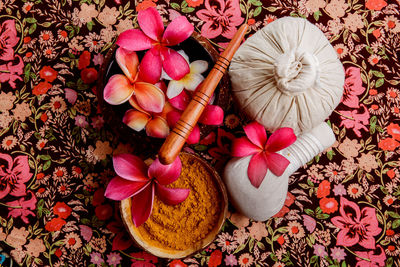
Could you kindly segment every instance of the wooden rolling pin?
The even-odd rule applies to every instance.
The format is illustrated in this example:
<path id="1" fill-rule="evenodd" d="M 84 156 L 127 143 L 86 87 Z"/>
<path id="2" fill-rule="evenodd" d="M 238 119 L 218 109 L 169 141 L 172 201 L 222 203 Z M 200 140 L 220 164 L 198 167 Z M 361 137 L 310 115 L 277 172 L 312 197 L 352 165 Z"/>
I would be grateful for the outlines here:
<path id="1" fill-rule="evenodd" d="M 213 68 L 203 82 L 201 86 L 194 95 L 191 101 L 181 116 L 175 127 L 167 137 L 159 152 L 159 159 L 162 164 L 171 164 L 178 155 L 191 132 L 193 128 L 196 124 L 214 91 L 227 69 L 234 54 L 239 47 L 244 36 L 248 28 L 248 24 L 243 24 L 234 36 L 223 53 L 221 54 Z"/>

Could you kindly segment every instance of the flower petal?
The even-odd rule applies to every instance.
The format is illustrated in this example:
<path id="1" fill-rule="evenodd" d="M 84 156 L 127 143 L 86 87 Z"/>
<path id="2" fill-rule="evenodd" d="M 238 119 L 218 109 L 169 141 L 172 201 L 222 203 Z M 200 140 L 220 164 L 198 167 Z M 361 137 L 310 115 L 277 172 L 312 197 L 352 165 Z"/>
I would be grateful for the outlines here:
<path id="1" fill-rule="evenodd" d="M 200 129 L 198 125 L 196 124 L 193 128 L 186 141 L 187 144 L 195 144 L 199 142 L 200 140 Z M 181 113 L 175 110 L 173 110 L 167 114 L 167 121 L 170 128 L 174 128 L 181 115 Z"/>
<path id="2" fill-rule="evenodd" d="M 137 102 L 136 98 L 133 94 L 129 100 L 130 105 L 137 110 L 150 115 L 150 114 L 140 107 L 138 103 Z"/>
<path id="3" fill-rule="evenodd" d="M 139 63 L 139 60 L 137 54 L 133 51 L 129 51 L 121 47 L 119 47 L 116 51 L 116 55 L 115 55 L 117 63 L 124 73 L 132 83 L 136 80 L 137 71 Z"/>
<path id="4" fill-rule="evenodd" d="M 234 157 L 243 157 L 251 155 L 258 153 L 262 151 L 259 147 L 255 145 L 246 137 L 240 137 L 242 138 L 237 138 L 233 140 L 232 144 L 231 155 Z"/>
<path id="5" fill-rule="evenodd" d="M 269 165 L 267 165 L 267 162 L 264 153 L 260 152 L 252 156 L 250 160 L 249 165 L 247 171 L 248 176 L 251 183 L 254 187 L 259 188 L 267 173 Z"/>
<path id="6" fill-rule="evenodd" d="M 140 131 L 144 129 L 150 120 L 151 116 L 145 113 L 135 110 L 131 109 L 127 111 L 126 112 L 122 121 L 128 126 L 134 130 L 136 131 Z"/>
<path id="7" fill-rule="evenodd" d="M 168 124 L 170 127 L 171 128 L 175 127 L 176 122 L 178 121 L 181 115 L 181 112 L 174 110 L 170 111 L 167 115 L 167 120 Z"/>
<path id="8" fill-rule="evenodd" d="M 210 125 L 221 125 L 223 122 L 224 117 L 224 113 L 223 109 L 219 106 L 213 105 L 207 105 L 204 110 L 200 118 L 199 117 L 199 122 L 203 124 Z"/>
<path id="9" fill-rule="evenodd" d="M 176 45 L 190 37 L 194 30 L 194 26 L 189 22 L 185 16 L 180 16 L 176 18 L 167 26 L 162 38 L 162 42 L 169 46 L 173 46 Z"/>
<path id="10" fill-rule="evenodd" d="M 158 82 L 160 80 L 162 67 L 162 60 L 159 52 L 157 48 L 153 48 L 148 51 L 147 51 L 142 60 L 140 64 L 139 71 L 139 78 L 143 81 L 145 81 L 153 84 Z"/>
<path id="11" fill-rule="evenodd" d="M 194 74 L 190 73 L 184 77 L 184 83 L 183 83 L 185 88 L 190 91 L 195 91 L 198 86 L 203 82 L 204 78 L 201 74 Z"/>
<path id="12" fill-rule="evenodd" d="M 130 236 L 125 235 L 124 232 L 122 232 L 119 230 L 113 239 L 112 244 L 112 251 L 119 250 L 125 250 L 132 246 L 133 245 L 133 241 L 130 237 Z M 111 223 L 107 225 L 108 228 Z"/>
<path id="13" fill-rule="evenodd" d="M 157 116 L 161 117 L 166 120 L 167 120 L 167 114 L 172 111 L 176 109 L 168 102 L 166 102 L 163 109 L 161 113 L 157 113 Z"/>
<path id="14" fill-rule="evenodd" d="M 255 121 L 254 121 L 243 127 L 243 128 L 246 134 L 246 135 L 252 143 L 261 148 L 264 148 L 265 144 L 267 140 L 267 137 L 265 128 L 259 123 Z"/>
<path id="15" fill-rule="evenodd" d="M 283 156 L 279 154 L 275 153 L 271 153 L 266 155 L 266 159 L 267 161 L 268 167 L 274 175 L 279 176 L 280 176 L 283 174 L 287 167 L 290 163 L 290 161 Z"/>
<path id="16" fill-rule="evenodd" d="M 366 229 L 369 233 L 369 235 L 373 236 L 377 235 L 381 232 L 381 228 L 377 227 L 379 226 L 379 223 L 376 216 L 376 211 L 374 208 L 368 207 L 364 207 L 361 211 L 361 218 L 360 223 L 364 224 Z"/>
<path id="17" fill-rule="evenodd" d="M 184 90 L 182 90 L 182 92 L 178 95 L 174 97 L 169 99 L 169 103 L 175 108 L 182 111 L 185 110 L 190 101 L 190 97 L 188 93 Z M 170 82 L 170 83 L 171 84 L 173 81 Z"/>
<path id="18" fill-rule="evenodd" d="M 355 224 L 360 221 L 361 217 L 361 212 L 359 206 L 354 202 L 350 201 L 345 198 L 341 196 L 340 201 L 340 207 L 339 211 L 343 218 L 345 220 L 347 224 Z"/>
<path id="19" fill-rule="evenodd" d="M 113 156 L 113 163 L 114 169 L 118 176 L 131 181 L 148 181 L 147 172 L 147 167 L 145 163 L 138 157 L 134 155 L 130 154 L 118 154 Z"/>
<path id="20" fill-rule="evenodd" d="M 118 105 L 123 103 L 127 101 L 132 95 L 134 91 L 134 88 L 128 79 L 128 78 L 123 75 L 119 74 L 116 74 L 111 77 L 107 83 L 104 89 L 103 95 L 106 102 L 112 105 Z"/>
<path id="21" fill-rule="evenodd" d="M 174 80 L 172 78 L 167 75 L 163 68 L 162 71 L 160 79 L 163 80 L 167 80 L 169 81 Z"/>
<path id="22" fill-rule="evenodd" d="M 163 67 L 165 71 L 171 78 L 175 80 L 179 80 L 183 78 L 184 76 L 190 72 L 189 64 L 187 62 L 184 58 L 184 57 L 174 50 L 166 47 L 161 47 L 160 51 L 163 59 Z"/>
<path id="23" fill-rule="evenodd" d="M 158 198 L 166 204 L 169 205 L 176 205 L 182 202 L 189 196 L 190 190 L 191 189 L 177 188 L 168 188 L 160 184 L 156 184 L 156 194 Z"/>
<path id="24" fill-rule="evenodd" d="M 118 38 L 116 42 L 117 45 L 125 49 L 132 51 L 139 51 L 149 49 L 153 46 L 153 41 L 148 37 L 140 30 L 136 29 L 130 29 L 121 33 Z"/>
<path id="25" fill-rule="evenodd" d="M 134 87 L 134 91 L 137 102 L 141 108 L 142 108 L 146 111 L 157 113 L 159 113 L 162 111 L 165 104 L 165 98 L 164 94 L 161 89 L 152 84 L 144 82 L 136 82 Z"/>
<path id="26" fill-rule="evenodd" d="M 136 182 L 128 180 L 122 178 L 117 176 L 112 179 L 109 183 L 107 187 L 104 195 L 108 198 L 113 200 L 120 201 L 124 199 L 128 198 L 140 192 L 149 182 L 150 181 L 140 182 Z"/>
<path id="27" fill-rule="evenodd" d="M 341 216 L 336 216 L 332 218 L 331 221 L 335 226 L 341 229 L 345 229 L 349 223 L 346 219 Z"/>
<path id="28" fill-rule="evenodd" d="M 186 141 L 186 143 L 190 145 L 193 144 L 197 144 L 200 140 L 200 129 L 198 125 L 197 124 L 193 127 L 192 131 L 188 137 Z"/>
<path id="29" fill-rule="evenodd" d="M 161 41 L 162 36 L 164 32 L 164 25 L 161 17 L 156 8 L 152 7 L 147 8 L 147 9 L 139 11 L 137 17 L 139 25 L 141 29 L 147 36 L 156 41 Z"/>
<path id="30" fill-rule="evenodd" d="M 342 229 L 337 235 L 337 240 L 336 245 L 339 246 L 344 246 L 349 247 L 359 243 L 359 238 L 360 238 L 358 234 L 356 234 L 348 228 L 344 228 L 346 229 Z"/>
<path id="31" fill-rule="evenodd" d="M 168 135 L 170 131 L 170 129 L 168 125 L 166 120 L 164 118 L 157 116 L 156 117 L 149 121 L 146 126 L 146 134 L 151 137 L 160 138 L 166 138 Z"/>
<path id="32" fill-rule="evenodd" d="M 171 80 L 168 85 L 167 93 L 166 94 L 169 100 L 170 99 L 174 98 L 181 94 L 184 90 L 184 85 L 183 83 L 179 81 Z"/>
<path id="33" fill-rule="evenodd" d="M 165 93 L 166 93 L 167 89 L 167 87 L 164 81 L 162 80 L 161 80 L 158 82 L 154 84 L 159 88 Z"/>
<path id="34" fill-rule="evenodd" d="M 281 150 L 289 146 L 295 142 L 296 140 L 296 136 L 294 133 L 293 129 L 288 127 L 284 127 L 275 131 L 269 138 L 267 142 L 265 147 L 266 151 L 271 152 L 276 152 Z"/>
<path id="35" fill-rule="evenodd" d="M 132 200 L 132 205 L 131 209 L 132 217 L 134 223 L 136 227 L 138 227 L 144 223 L 149 217 L 151 213 L 153 206 L 155 187 L 154 183 L 152 183 L 147 186 L 139 193 L 132 197 L 131 202 Z"/>
<path id="36" fill-rule="evenodd" d="M 168 165 L 164 165 L 160 162 L 158 158 L 157 157 L 150 166 L 148 170 L 148 177 L 155 178 L 157 179 L 158 183 L 162 185 L 166 185 L 171 183 L 178 179 L 179 176 L 181 172 L 182 165 L 179 156 L 177 156 L 173 163 L 172 163 Z"/>
<path id="37" fill-rule="evenodd" d="M 0 199 L 1 199 L 8 195 L 11 190 L 11 187 L 9 183 L 6 183 L 5 188 L 1 189 L 0 190 Z"/>
<path id="38" fill-rule="evenodd" d="M 368 249 L 375 249 L 376 240 L 375 239 L 373 236 L 365 234 L 366 235 L 362 235 L 358 243 L 360 245 Z"/>
<path id="39" fill-rule="evenodd" d="M 204 72 L 208 69 L 208 62 L 204 60 L 197 60 L 191 63 L 190 64 L 190 71 L 191 73 L 200 74 Z"/>

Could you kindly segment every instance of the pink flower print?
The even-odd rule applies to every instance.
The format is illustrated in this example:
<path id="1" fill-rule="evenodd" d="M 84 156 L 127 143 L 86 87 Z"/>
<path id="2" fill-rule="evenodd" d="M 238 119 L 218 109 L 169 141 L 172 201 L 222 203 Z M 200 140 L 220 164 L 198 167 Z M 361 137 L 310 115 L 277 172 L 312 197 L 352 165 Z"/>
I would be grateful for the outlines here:
<path id="1" fill-rule="evenodd" d="M 364 126 L 369 124 L 370 113 L 369 112 L 367 108 L 363 105 L 362 106 L 364 109 L 364 113 L 358 113 L 358 110 L 348 111 L 339 111 L 343 116 L 341 117 L 342 121 L 340 125 L 341 126 L 345 125 L 344 126 L 349 129 L 353 129 L 354 133 L 359 137 L 361 137 L 362 136 L 360 130 L 361 129 L 365 129 L 363 130 L 368 131 L 368 129 Z M 351 119 L 348 118 L 353 118 Z"/>
<path id="2" fill-rule="evenodd" d="M 18 80 L 22 81 L 22 79 L 19 75 L 23 73 L 24 64 L 21 57 L 17 56 L 19 63 L 15 64 L 12 64 L 15 62 L 11 61 L 9 62 L 0 66 L 0 83 L 3 83 L 8 82 L 10 86 L 15 90 L 16 86 L 15 81 Z"/>
<path id="3" fill-rule="evenodd" d="M 233 37 L 237 30 L 236 26 L 238 26 L 242 24 L 244 20 L 241 16 L 241 12 L 239 6 L 239 0 L 206 0 L 205 5 L 206 9 L 201 10 L 197 11 L 196 16 L 205 22 L 201 29 L 201 33 L 204 37 L 209 38 L 214 38 L 221 35 L 229 39 L 233 38 Z"/>
<path id="4" fill-rule="evenodd" d="M 379 244 L 375 250 L 365 251 L 356 251 L 355 253 L 359 256 L 363 258 L 365 258 L 363 259 L 357 257 L 358 262 L 357 263 L 356 267 L 372 267 L 385 266 L 386 255 L 383 249 Z M 369 259 L 370 261 L 363 260 L 365 259 Z"/>
<path id="5" fill-rule="evenodd" d="M 13 20 L 5 20 L 0 27 L 0 60 L 6 61 L 10 61 L 14 59 L 14 52 L 13 48 L 18 42 L 19 41 L 19 37 L 17 37 L 17 32 L 15 26 L 15 21 Z"/>
<path id="6" fill-rule="evenodd" d="M 362 86 L 361 73 L 359 68 L 354 67 L 350 67 L 346 69 L 345 74 L 346 75 L 344 89 L 344 94 L 342 99 L 342 103 L 347 106 L 353 108 L 358 108 L 359 106 L 359 98 L 358 96 L 362 94 L 365 90 L 365 87 Z"/>
<path id="7" fill-rule="evenodd" d="M 316 220 L 310 216 L 304 214 L 302 215 L 303 219 L 303 223 L 307 230 L 311 233 L 313 233 L 316 227 Z"/>
<path id="8" fill-rule="evenodd" d="M 316 244 L 313 246 L 314 250 L 314 254 L 322 258 L 325 258 L 323 257 L 328 256 L 328 254 L 325 249 L 325 246 L 324 246 L 320 244 Z"/>
<path id="9" fill-rule="evenodd" d="M 28 163 L 28 156 L 18 156 L 13 160 L 11 156 L 7 154 L 0 153 L 0 200 L 9 194 L 17 197 L 26 195 L 26 188 L 25 184 L 33 175 L 30 171 Z"/>
<path id="10" fill-rule="evenodd" d="M 11 216 L 14 218 L 21 217 L 22 221 L 27 224 L 29 223 L 29 219 L 26 217 L 29 215 L 36 216 L 34 212 L 33 212 L 36 208 L 37 199 L 31 190 L 29 193 L 31 195 L 30 199 L 25 198 L 21 198 L 15 201 L 5 203 L 9 206 L 9 212 L 8 217 Z"/>
<path id="11" fill-rule="evenodd" d="M 340 229 L 341 229 L 337 237 L 337 241 L 336 245 L 342 245 L 347 247 L 352 246 L 358 243 L 362 246 L 368 249 L 375 249 L 375 241 L 374 236 L 378 235 L 381 231 L 381 228 L 378 227 L 378 223 L 375 212 L 375 209 L 370 207 L 364 207 L 360 212 L 360 209 L 356 203 L 349 201 L 343 197 L 341 197 L 340 202 L 340 212 L 341 216 L 337 216 L 332 218 L 331 220 L 334 225 Z"/>

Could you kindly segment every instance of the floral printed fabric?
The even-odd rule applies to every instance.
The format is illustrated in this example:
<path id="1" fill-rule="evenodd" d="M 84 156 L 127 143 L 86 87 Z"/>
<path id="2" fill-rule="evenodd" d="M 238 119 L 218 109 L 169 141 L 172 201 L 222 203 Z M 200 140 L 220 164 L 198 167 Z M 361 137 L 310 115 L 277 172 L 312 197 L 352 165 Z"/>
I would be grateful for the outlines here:
<path id="1" fill-rule="evenodd" d="M 303 0 L 299 1 L 277 0 L 268 1 L 250 0 L 146 0 L 138 2 L 93 0 L 82 1 L 68 0 L 0 0 L 0 243 L 2 251 L 0 263 L 11 260 L 25 266 L 166 266 L 198 266 L 385 266 L 399 265 L 400 187 L 399 153 L 400 149 L 400 93 L 398 86 L 400 79 L 400 5 L 398 1 L 374 0 Z M 106 122 L 97 106 L 96 83 L 104 57 L 118 34 L 137 25 L 136 11 L 155 5 L 167 23 L 180 14 L 185 14 L 198 31 L 218 48 L 225 47 L 241 23 L 248 22 L 252 33 L 281 16 L 301 16 L 313 23 L 323 31 L 334 47 L 343 63 L 346 75 L 345 92 L 341 103 L 328 120 L 338 139 L 334 145 L 292 176 L 285 205 L 275 217 L 265 222 L 254 222 L 231 210 L 223 230 L 207 249 L 187 259 L 168 261 L 157 258 L 134 247 L 121 222 L 117 203 L 104 199 L 104 187 L 114 175 L 111 160 L 112 154 L 138 152 L 136 141 L 124 142 Z M 229 156 L 232 138 L 243 135 L 240 113 L 233 105 L 225 114 L 224 124 L 188 149 L 199 153 L 221 171 Z M 147 139 L 148 147 L 153 146 L 152 139 Z"/>

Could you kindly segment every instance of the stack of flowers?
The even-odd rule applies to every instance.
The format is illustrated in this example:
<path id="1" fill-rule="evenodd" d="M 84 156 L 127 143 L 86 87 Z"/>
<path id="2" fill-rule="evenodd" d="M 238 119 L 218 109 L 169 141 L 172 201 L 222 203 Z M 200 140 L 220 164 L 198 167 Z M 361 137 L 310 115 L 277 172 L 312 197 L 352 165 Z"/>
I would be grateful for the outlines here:
<path id="1" fill-rule="evenodd" d="M 201 74 L 208 69 L 208 63 L 203 60 L 197 60 L 192 63 L 183 51 L 176 51 L 170 47 L 175 46 L 190 37 L 193 32 L 194 28 L 184 16 L 177 17 L 164 29 L 162 18 L 155 8 L 151 7 L 138 13 L 138 22 L 141 29 L 131 29 L 121 33 L 117 41 L 116 61 L 124 74 L 116 74 L 111 77 L 104 89 L 104 100 L 112 105 L 118 105 L 129 101 L 132 108 L 127 110 L 122 121 L 136 132 L 145 129 L 148 136 L 159 138 L 164 138 L 169 134 L 170 128 L 174 126 L 191 99 L 192 95 L 204 79 Z M 223 120 L 223 110 L 218 106 L 208 105 L 199 121 L 201 123 L 209 125 L 220 125 Z M 187 141 L 189 144 L 198 143 L 200 136 L 200 128 L 196 125 Z M 144 56 L 140 59 L 135 51 L 145 51 Z"/>

